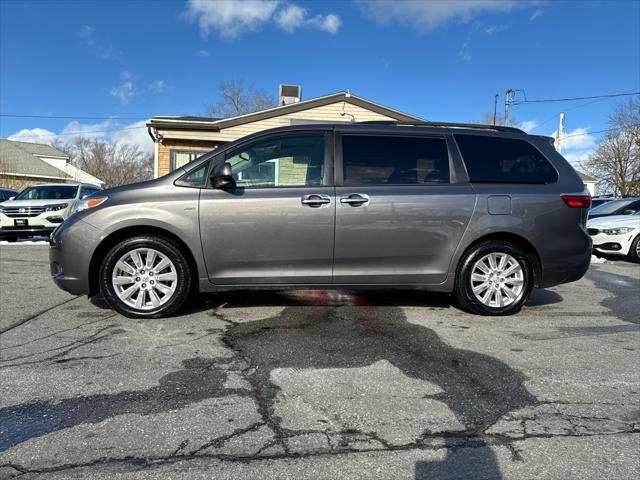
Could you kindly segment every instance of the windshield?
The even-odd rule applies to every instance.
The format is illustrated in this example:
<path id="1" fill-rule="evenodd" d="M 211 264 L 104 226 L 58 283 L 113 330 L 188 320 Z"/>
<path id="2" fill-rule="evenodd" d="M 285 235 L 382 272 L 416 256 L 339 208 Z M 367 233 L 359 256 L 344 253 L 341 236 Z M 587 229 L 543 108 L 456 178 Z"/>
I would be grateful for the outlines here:
<path id="1" fill-rule="evenodd" d="M 590 213 L 599 214 L 608 214 L 614 212 L 620 208 L 632 203 L 635 199 L 622 199 L 620 200 L 613 200 L 605 203 L 593 208 Z"/>
<path id="2" fill-rule="evenodd" d="M 28 187 L 15 197 L 15 200 L 55 200 L 72 199 L 76 197 L 78 186 L 76 185 L 46 185 L 42 186 L 38 186 Z"/>

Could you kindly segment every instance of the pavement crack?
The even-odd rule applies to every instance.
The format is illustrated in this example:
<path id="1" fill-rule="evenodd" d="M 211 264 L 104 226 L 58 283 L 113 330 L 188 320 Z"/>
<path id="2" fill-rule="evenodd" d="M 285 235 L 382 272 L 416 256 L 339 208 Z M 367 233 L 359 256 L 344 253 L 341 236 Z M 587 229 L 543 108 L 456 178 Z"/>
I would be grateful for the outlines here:
<path id="1" fill-rule="evenodd" d="M 30 321 L 37 318 L 42 315 L 56 308 L 79 298 L 79 296 L 74 296 L 74 297 L 61 302 L 45 309 L 39 311 L 35 313 L 17 321 L 0 329 L 0 335 L 1 335 Z"/>

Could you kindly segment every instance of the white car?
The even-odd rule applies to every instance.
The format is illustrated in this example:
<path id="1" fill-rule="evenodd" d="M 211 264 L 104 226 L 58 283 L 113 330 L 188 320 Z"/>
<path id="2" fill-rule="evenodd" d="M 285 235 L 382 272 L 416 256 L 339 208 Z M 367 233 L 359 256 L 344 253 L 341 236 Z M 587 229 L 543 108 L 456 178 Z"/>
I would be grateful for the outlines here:
<path id="1" fill-rule="evenodd" d="M 93 193 L 101 190 L 101 188 L 90 184 L 43 184 L 28 187 L 11 199 L 0 203 L 0 239 L 11 241 L 15 241 L 20 237 L 47 236 L 74 211 L 79 200 Z"/>
<path id="2" fill-rule="evenodd" d="M 601 254 L 627 256 L 636 263 L 640 263 L 640 212 L 629 215 L 619 215 L 599 217 L 588 221 L 587 225 L 588 233 L 592 237 L 594 253 Z"/>

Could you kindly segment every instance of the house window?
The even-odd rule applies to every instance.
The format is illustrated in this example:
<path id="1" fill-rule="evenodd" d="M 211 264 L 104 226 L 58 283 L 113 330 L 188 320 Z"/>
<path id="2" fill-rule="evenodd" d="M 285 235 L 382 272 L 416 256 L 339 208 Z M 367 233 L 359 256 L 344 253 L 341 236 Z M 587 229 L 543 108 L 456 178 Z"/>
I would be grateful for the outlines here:
<path id="1" fill-rule="evenodd" d="M 172 149 L 170 152 L 170 171 L 173 171 L 183 166 L 199 157 L 204 154 L 208 152 L 207 150 L 176 150 Z"/>

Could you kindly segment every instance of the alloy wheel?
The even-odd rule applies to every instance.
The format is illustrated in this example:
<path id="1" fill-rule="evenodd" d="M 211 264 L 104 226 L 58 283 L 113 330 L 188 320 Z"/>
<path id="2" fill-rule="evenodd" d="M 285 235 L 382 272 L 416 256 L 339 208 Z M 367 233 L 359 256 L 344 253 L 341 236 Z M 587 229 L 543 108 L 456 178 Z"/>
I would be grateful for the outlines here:
<path id="1" fill-rule="evenodd" d="M 499 252 L 492 252 L 482 257 L 474 263 L 471 273 L 470 281 L 473 294 L 477 300 L 486 306 L 494 308 L 503 308 L 519 300 L 523 293 L 524 287 L 524 274 L 522 266 L 516 259 L 507 253 Z"/>
<path id="2" fill-rule="evenodd" d="M 119 258 L 114 267 L 111 280 L 114 291 L 120 300 L 130 307 L 140 310 L 151 310 L 160 307 L 168 302 L 173 296 L 176 290 L 178 279 L 176 267 L 166 254 L 152 248 L 137 248 L 126 253 Z"/>

